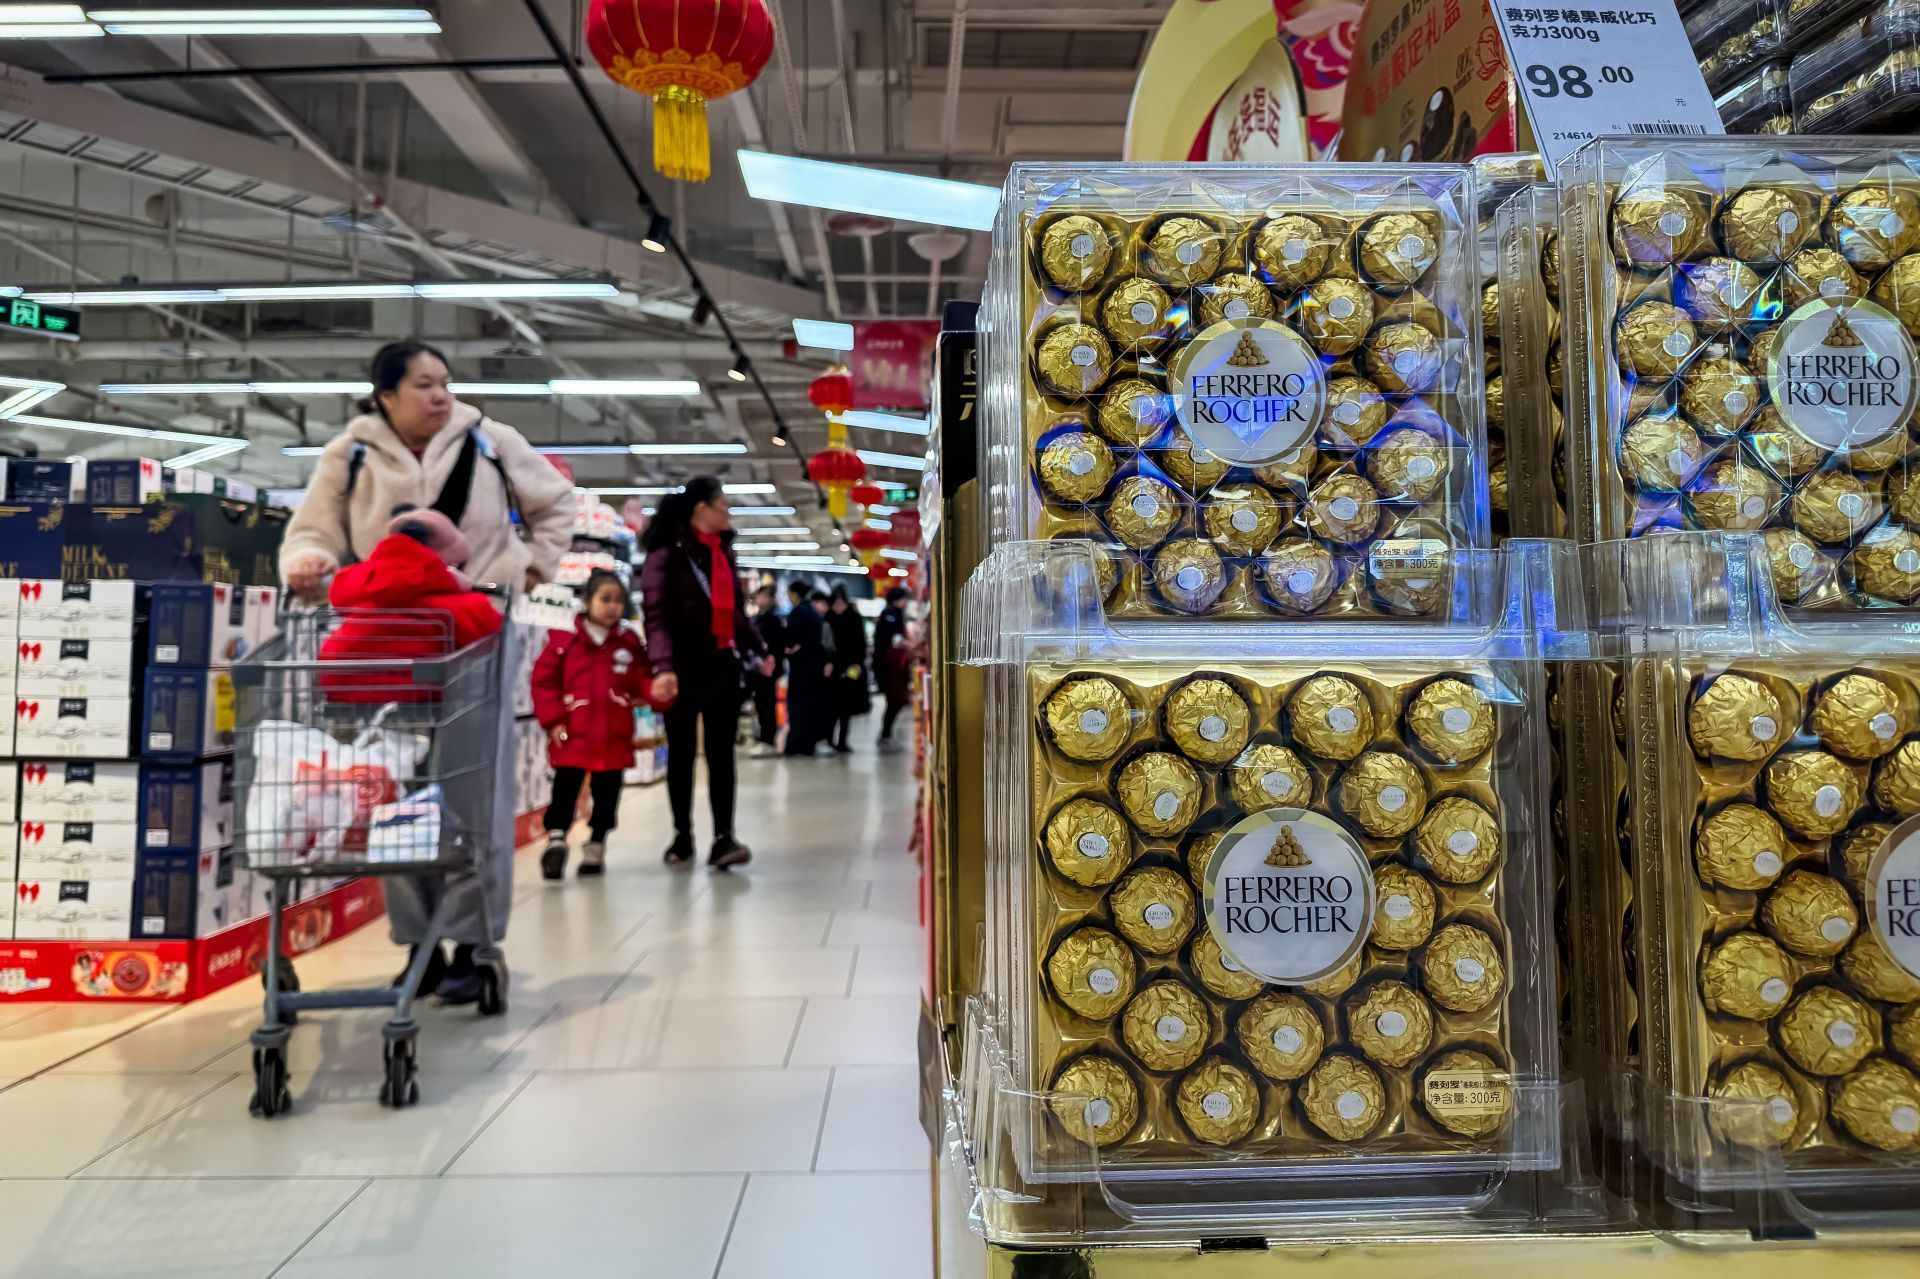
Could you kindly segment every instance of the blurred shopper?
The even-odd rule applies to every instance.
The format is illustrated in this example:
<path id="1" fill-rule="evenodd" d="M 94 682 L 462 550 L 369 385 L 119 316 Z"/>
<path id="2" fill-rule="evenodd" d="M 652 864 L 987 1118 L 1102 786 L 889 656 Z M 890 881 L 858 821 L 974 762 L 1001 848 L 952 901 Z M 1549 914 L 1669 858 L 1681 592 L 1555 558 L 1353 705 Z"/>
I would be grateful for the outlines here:
<path id="1" fill-rule="evenodd" d="M 647 654 L 653 669 L 652 700 L 663 706 L 668 746 L 668 785 L 676 836 L 663 855 L 667 866 L 689 865 L 695 853 L 692 815 L 695 758 L 704 732 L 710 809 L 715 830 L 708 865 L 720 871 L 749 862 L 751 851 L 735 837 L 735 738 L 746 671 L 771 672 L 773 657 L 764 654 L 739 595 L 739 572 L 733 556 L 729 504 L 719 479 L 701 475 L 661 501 L 642 538 L 646 553 L 641 582 Z"/>
<path id="2" fill-rule="evenodd" d="M 864 619 L 853 606 L 844 587 L 836 586 L 830 596 L 828 621 L 833 639 L 832 667 L 834 715 L 831 745 L 837 753 L 851 752 L 848 736 L 852 719 L 872 710 L 869 687 L 868 642 Z"/>
<path id="3" fill-rule="evenodd" d="M 784 754 L 791 756 L 813 756 L 832 730 L 835 709 L 832 702 L 833 634 L 827 619 L 829 596 L 815 589 L 786 618 L 788 669 L 788 733 Z"/>
<path id="4" fill-rule="evenodd" d="M 624 620 L 630 611 L 630 593 L 616 574 L 598 569 L 590 575 L 584 593 L 586 604 L 572 631 L 552 631 L 532 673 L 534 713 L 548 737 L 549 760 L 554 769 L 551 800 L 543 819 L 548 841 L 540 862 L 545 880 L 563 880 L 569 849 L 568 841 L 583 783 L 590 791 L 589 837 L 582 849 L 577 872 L 582 878 L 604 874 L 606 836 L 616 827 L 625 771 L 634 764 L 635 707 L 649 695 L 652 679 L 647 653 L 638 635 Z"/>
<path id="5" fill-rule="evenodd" d="M 884 608 L 874 627 L 872 661 L 877 685 L 885 701 L 882 723 L 877 742 L 878 749 L 886 753 L 902 749 L 892 736 L 895 722 L 900 713 L 911 702 L 913 650 L 907 630 L 906 606 L 912 595 L 905 587 L 896 586 L 887 592 Z"/>
<path id="6" fill-rule="evenodd" d="M 764 585 L 755 590 L 752 623 L 764 652 L 773 658 L 771 670 L 749 669 L 748 680 L 755 708 L 756 742 L 750 753 L 755 759 L 778 754 L 778 681 L 786 672 L 786 627 L 777 607 L 775 589 L 770 585 Z"/>
<path id="7" fill-rule="evenodd" d="M 388 532 L 398 507 L 437 510 L 467 541 L 466 573 L 476 581 L 520 591 L 550 578 L 572 535 L 571 483 L 517 433 L 451 396 L 447 362 L 435 348 L 409 340 L 380 347 L 371 362 L 372 397 L 319 455 L 305 497 L 288 522 L 280 553 L 280 571 L 289 590 L 312 602 L 324 597 L 331 574 L 368 556 Z M 413 949 L 433 946 L 421 989 L 451 1003 L 471 1003 L 480 997 L 475 951 L 484 948 L 488 962 L 499 963 L 495 949 L 505 933 L 511 900 L 515 792 L 511 689 L 503 687 L 495 740 L 494 811 L 489 815 L 489 844 L 478 875 L 386 878 L 386 905 L 392 939 Z M 435 907 L 448 898 L 445 938 L 456 943 L 451 965 L 439 953 L 440 938 L 426 936 Z M 501 637 L 500 670 L 505 681 L 517 672 L 514 629 L 507 626 Z"/>

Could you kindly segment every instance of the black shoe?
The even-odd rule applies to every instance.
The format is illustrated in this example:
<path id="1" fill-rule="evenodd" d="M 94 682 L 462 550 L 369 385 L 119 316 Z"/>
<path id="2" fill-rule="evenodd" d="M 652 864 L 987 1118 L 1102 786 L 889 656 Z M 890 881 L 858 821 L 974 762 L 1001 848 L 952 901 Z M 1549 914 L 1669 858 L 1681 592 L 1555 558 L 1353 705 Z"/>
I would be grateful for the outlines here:
<path id="1" fill-rule="evenodd" d="M 475 947 L 468 944 L 456 945 L 452 959 L 446 966 L 445 975 L 433 990 L 437 1002 L 450 1006 L 462 1006 L 478 1002 L 481 984 L 474 958 Z"/>
<path id="2" fill-rule="evenodd" d="M 723 835 L 715 839 L 710 852 L 709 865 L 711 869 L 724 871 L 736 866 L 747 864 L 751 859 L 751 852 L 749 848 L 729 835 Z"/>
<path id="3" fill-rule="evenodd" d="M 541 867 L 543 879 L 550 881 L 559 881 L 563 879 L 568 852 L 568 845 L 564 832 L 555 831 L 549 833 L 547 845 L 541 856 Z"/>
<path id="4" fill-rule="evenodd" d="M 667 866 L 677 868 L 687 866 L 695 856 L 695 847 L 691 834 L 687 832 L 676 833 L 675 838 L 663 855 L 663 860 Z"/>
<path id="5" fill-rule="evenodd" d="M 851 753 L 852 749 L 849 745 L 843 742 L 833 743 L 832 749 L 836 753 Z"/>
<path id="6" fill-rule="evenodd" d="M 592 877 L 605 875 L 605 844 L 603 840 L 591 840 L 582 847 L 582 856 L 577 871 L 580 877 Z"/>
<path id="7" fill-rule="evenodd" d="M 424 994 L 433 994 L 447 975 L 448 966 L 445 954 L 441 947 L 436 943 L 433 948 L 420 984 L 414 993 L 416 998 Z M 403 984 L 419 949 L 419 945 L 409 946 L 408 965 L 393 980 L 390 985 L 397 988 Z"/>

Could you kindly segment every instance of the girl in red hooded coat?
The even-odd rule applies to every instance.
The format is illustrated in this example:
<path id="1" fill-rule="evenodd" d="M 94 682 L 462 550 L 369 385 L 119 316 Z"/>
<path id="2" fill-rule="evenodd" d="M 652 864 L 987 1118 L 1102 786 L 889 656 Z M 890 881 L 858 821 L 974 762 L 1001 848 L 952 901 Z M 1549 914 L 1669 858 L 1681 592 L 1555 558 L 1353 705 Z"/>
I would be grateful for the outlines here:
<path id="1" fill-rule="evenodd" d="M 627 589 L 615 574 L 596 570 L 587 582 L 585 611 L 576 619 L 574 631 L 554 631 L 533 670 L 532 687 L 535 714 L 548 735 L 550 761 L 555 770 L 551 801 L 543 820 L 549 839 L 542 857 L 542 873 L 547 880 L 562 880 L 568 853 L 567 833 L 572 824 L 583 782 L 592 794 L 588 842 L 583 846 L 577 874 L 584 877 L 604 874 L 605 836 L 615 828 L 624 772 L 634 761 L 634 709 L 646 696 L 651 679 L 644 643 L 624 621 L 630 602 Z"/>

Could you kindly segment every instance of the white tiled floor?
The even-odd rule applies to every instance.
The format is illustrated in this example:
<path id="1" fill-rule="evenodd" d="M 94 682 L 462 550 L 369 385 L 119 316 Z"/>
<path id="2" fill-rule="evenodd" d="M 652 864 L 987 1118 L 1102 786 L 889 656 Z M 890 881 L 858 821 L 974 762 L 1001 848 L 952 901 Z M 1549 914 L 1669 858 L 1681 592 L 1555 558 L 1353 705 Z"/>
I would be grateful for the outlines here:
<path id="1" fill-rule="evenodd" d="M 915 1015 L 921 966 L 915 861 L 905 852 L 912 792 L 906 761 L 862 753 L 829 761 L 742 761 L 741 833 L 756 849 L 755 865 L 731 877 L 665 871 L 657 858 L 669 832 L 663 788 L 629 789 L 605 881 L 546 886 L 524 856 L 507 950 L 514 974 L 508 1015 L 488 1021 L 459 1010 L 424 1010 L 420 1106 L 398 1114 L 378 1107 L 379 1013 L 308 1014 L 293 1039 L 295 1113 L 268 1123 L 248 1117 L 249 1031 L 258 1019 L 256 987 L 240 987 L 181 1009 L 0 1005 L 0 1277 L 257 1279 L 399 1273 L 422 1277 L 661 1275 L 665 1279 L 908 1279 L 930 1273 L 928 1150 L 916 1118 Z M 379 925 L 301 961 L 304 985 L 364 983 L 397 965 Z"/>

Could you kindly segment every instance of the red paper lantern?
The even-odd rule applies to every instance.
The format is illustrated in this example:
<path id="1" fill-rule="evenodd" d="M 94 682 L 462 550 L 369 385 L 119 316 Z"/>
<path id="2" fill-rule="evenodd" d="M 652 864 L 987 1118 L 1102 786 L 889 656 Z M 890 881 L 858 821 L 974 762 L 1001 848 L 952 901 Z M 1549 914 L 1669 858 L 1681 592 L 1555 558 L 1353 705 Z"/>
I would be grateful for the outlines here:
<path id="1" fill-rule="evenodd" d="M 650 96 L 654 104 L 654 155 L 656 168 L 669 178 L 702 182 L 711 172 L 706 104 L 746 87 L 759 75 L 774 50 L 774 27 L 764 0 L 592 0 L 585 21 L 586 42 L 595 59 L 610 78 L 635 92 Z"/>
<path id="2" fill-rule="evenodd" d="M 885 502 L 886 491 L 878 485 L 868 482 L 853 485 L 849 491 L 849 496 L 852 501 L 868 507 Z"/>
<path id="3" fill-rule="evenodd" d="M 892 569 L 886 560 L 877 560 L 867 566 L 867 574 L 870 580 L 879 586 L 883 587 L 890 584 Z"/>
<path id="4" fill-rule="evenodd" d="M 880 552 L 889 545 L 889 536 L 887 532 L 862 525 L 848 533 L 848 542 L 862 564 L 870 567 L 881 558 Z"/>
<path id="5" fill-rule="evenodd" d="M 813 455 L 808 461 L 808 476 L 828 493 L 829 508 L 835 519 L 844 519 L 847 509 L 847 495 L 849 488 L 863 480 L 866 473 L 865 463 L 852 451 L 844 448 L 830 447 Z"/>
<path id="6" fill-rule="evenodd" d="M 853 378 L 845 365 L 834 365 L 816 377 L 809 386 L 809 399 L 814 406 L 830 417 L 842 415 L 850 410 L 854 401 Z"/>
<path id="7" fill-rule="evenodd" d="M 917 509 L 904 509 L 894 513 L 890 520 L 890 529 L 891 545 L 897 548 L 917 551 L 921 544 L 921 519 Z"/>

